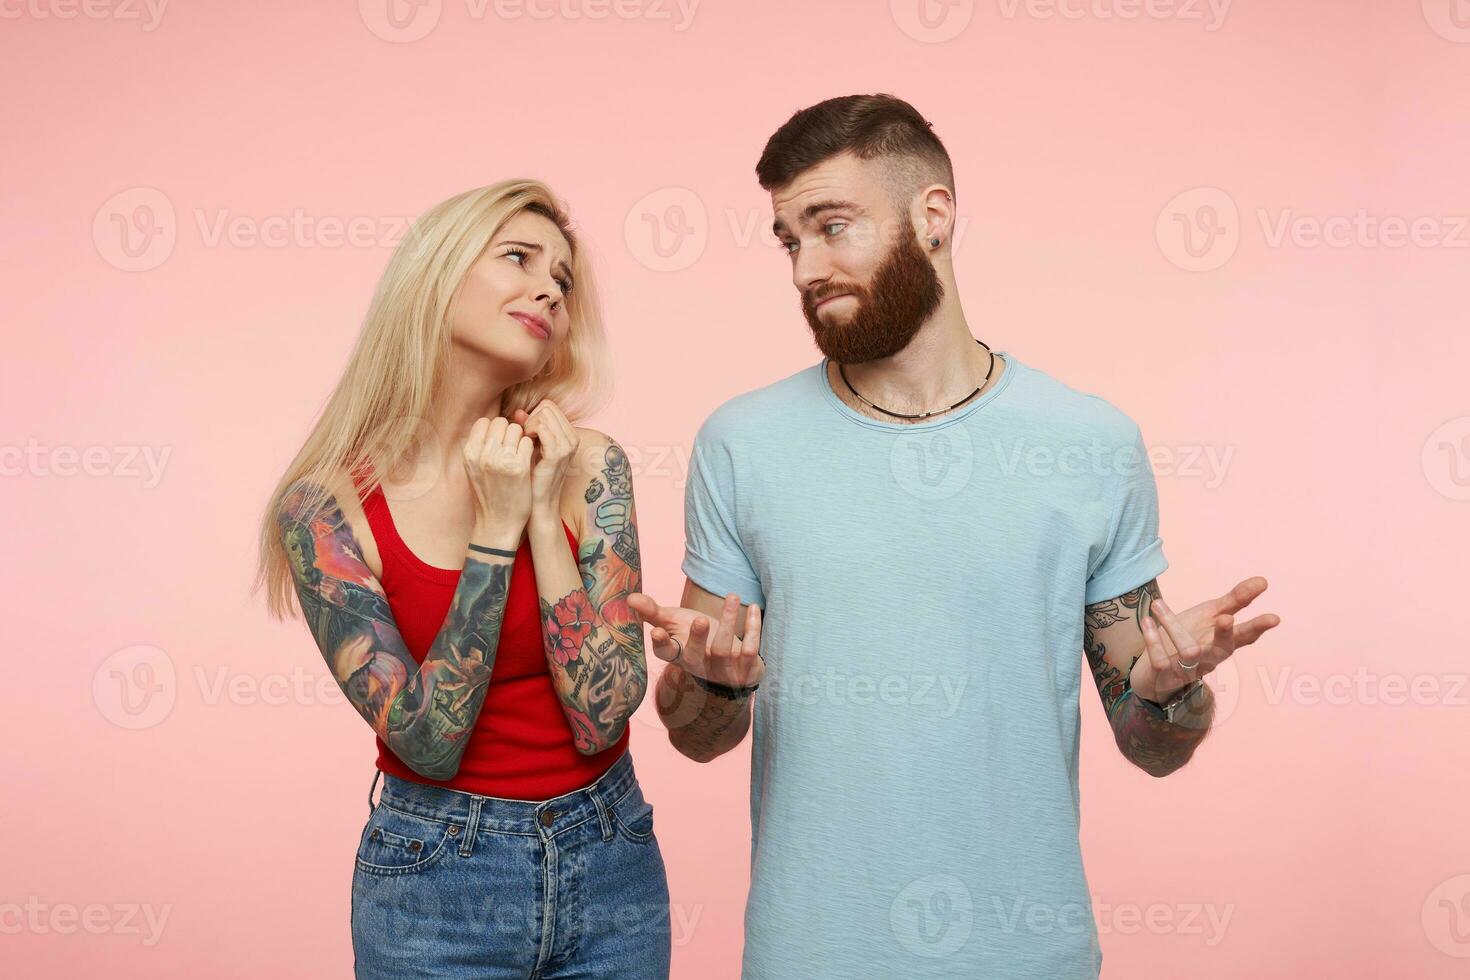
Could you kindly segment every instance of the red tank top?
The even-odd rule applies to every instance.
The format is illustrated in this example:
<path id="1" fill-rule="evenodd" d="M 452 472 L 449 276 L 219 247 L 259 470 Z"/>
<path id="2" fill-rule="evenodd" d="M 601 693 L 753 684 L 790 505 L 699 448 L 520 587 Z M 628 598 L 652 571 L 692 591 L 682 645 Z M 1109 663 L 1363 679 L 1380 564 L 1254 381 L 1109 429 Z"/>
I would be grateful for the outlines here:
<path id="1" fill-rule="evenodd" d="M 377 768 L 401 778 L 487 796 L 541 801 L 588 785 L 614 764 L 628 748 L 628 729 L 612 747 L 591 756 L 577 752 L 548 669 L 543 646 L 540 602 L 528 537 L 523 537 L 514 561 L 503 621 L 488 691 L 456 776 L 446 781 L 430 780 L 408 768 L 379 737 Z M 401 635 L 413 659 L 421 664 L 445 619 L 462 572 L 430 565 L 416 556 L 399 535 L 381 488 L 375 488 L 362 503 L 382 560 L 381 583 Z M 577 554 L 576 534 L 563 522 L 574 560 Z"/>

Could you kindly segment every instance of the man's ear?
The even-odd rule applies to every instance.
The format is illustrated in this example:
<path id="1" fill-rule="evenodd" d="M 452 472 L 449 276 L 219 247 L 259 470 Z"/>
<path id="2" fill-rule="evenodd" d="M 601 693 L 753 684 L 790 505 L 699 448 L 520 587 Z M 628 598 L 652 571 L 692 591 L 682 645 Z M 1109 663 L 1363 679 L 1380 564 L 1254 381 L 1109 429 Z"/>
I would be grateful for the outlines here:
<path id="1" fill-rule="evenodd" d="M 942 246 L 951 243 L 954 232 L 956 217 L 954 200 L 947 187 L 941 184 L 935 184 L 926 189 L 920 202 L 923 209 L 923 222 L 922 233 L 924 246 L 929 247 L 932 240 L 938 238 Z"/>

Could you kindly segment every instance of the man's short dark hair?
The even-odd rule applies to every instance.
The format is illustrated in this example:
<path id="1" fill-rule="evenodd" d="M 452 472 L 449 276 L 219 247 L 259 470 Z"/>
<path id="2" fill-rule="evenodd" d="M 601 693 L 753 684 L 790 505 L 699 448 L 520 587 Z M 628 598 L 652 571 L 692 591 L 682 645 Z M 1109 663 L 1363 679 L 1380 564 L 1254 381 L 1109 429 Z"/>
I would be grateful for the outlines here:
<path id="1" fill-rule="evenodd" d="M 805 171 L 846 151 L 865 161 L 886 157 L 887 184 L 896 204 L 905 204 L 922 185 L 941 182 L 955 195 L 953 171 L 949 155 L 928 121 L 910 104 L 889 94 L 834 97 L 794 113 L 769 139 L 755 168 L 760 186 L 768 191 L 787 185 Z"/>

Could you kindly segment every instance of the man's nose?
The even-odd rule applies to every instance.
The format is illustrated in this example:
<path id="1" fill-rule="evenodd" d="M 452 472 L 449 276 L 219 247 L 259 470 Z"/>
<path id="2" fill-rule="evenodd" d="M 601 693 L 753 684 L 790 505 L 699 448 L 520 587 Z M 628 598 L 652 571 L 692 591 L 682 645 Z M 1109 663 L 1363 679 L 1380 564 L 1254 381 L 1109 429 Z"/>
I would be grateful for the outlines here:
<path id="1" fill-rule="evenodd" d="M 805 294 L 828 279 L 831 274 L 830 266 L 819 256 L 814 254 L 815 250 L 804 248 L 798 250 L 793 270 L 793 281 L 799 291 Z"/>

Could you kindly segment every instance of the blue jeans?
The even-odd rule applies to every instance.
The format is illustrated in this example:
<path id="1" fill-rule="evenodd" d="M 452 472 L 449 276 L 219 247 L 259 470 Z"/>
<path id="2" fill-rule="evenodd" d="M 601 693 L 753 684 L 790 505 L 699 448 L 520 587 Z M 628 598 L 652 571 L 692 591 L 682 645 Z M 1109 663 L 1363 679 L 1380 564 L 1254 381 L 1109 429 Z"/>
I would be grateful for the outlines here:
<path id="1" fill-rule="evenodd" d="M 351 926 L 356 978 L 588 978 L 667 980 L 671 950 L 668 886 L 662 856 L 654 835 L 653 809 L 643 796 L 628 753 L 587 787 L 541 803 L 481 796 L 384 775 L 384 787 L 360 837 L 352 890 Z"/>

